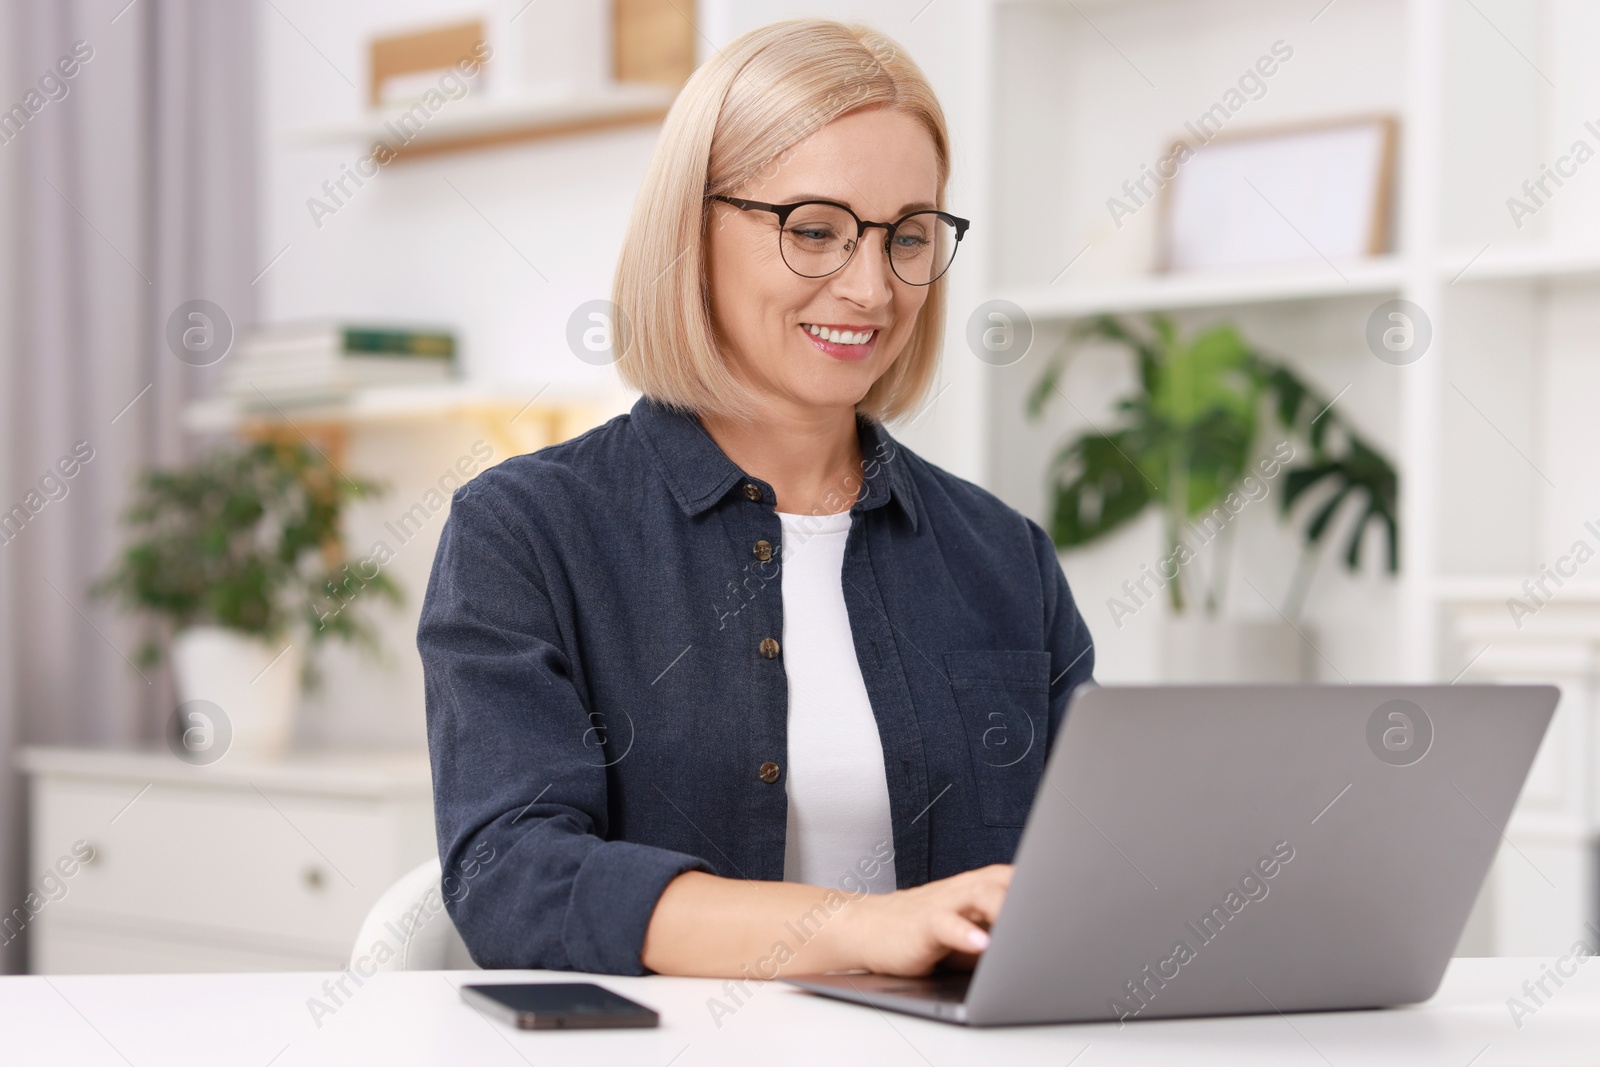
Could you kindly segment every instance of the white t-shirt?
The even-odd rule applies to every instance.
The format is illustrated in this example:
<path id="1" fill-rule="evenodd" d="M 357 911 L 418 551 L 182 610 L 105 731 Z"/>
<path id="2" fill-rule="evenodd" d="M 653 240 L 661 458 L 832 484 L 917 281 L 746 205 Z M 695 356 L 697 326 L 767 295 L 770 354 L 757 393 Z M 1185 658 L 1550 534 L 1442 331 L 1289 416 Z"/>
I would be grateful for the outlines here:
<path id="1" fill-rule="evenodd" d="M 855 891 L 890 892 L 896 888 L 889 800 L 881 741 L 856 654 L 842 589 L 842 564 L 852 516 L 848 511 L 833 515 L 800 515 L 778 512 L 784 534 L 781 545 L 782 647 L 788 686 L 787 767 L 785 776 L 788 810 L 784 880 Z"/>

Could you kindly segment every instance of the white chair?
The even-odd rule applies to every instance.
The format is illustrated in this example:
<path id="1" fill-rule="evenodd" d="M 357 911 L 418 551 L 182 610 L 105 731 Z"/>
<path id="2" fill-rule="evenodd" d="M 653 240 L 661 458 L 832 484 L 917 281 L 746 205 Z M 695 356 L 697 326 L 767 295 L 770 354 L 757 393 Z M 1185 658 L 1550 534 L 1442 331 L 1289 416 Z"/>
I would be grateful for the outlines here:
<path id="1" fill-rule="evenodd" d="M 436 856 L 399 878 L 376 902 L 365 919 L 352 951 L 349 967 L 364 976 L 381 971 L 478 969 L 445 908 L 441 883 L 442 869 Z"/>

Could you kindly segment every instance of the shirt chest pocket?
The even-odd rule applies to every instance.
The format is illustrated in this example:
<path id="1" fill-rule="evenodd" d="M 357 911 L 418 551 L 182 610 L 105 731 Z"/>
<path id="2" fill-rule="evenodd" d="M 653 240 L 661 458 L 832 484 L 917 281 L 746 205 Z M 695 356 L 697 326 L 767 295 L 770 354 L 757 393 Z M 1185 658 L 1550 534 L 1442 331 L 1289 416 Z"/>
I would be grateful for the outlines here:
<path id="1" fill-rule="evenodd" d="M 944 660 L 955 702 L 967 736 L 983 822 L 991 826 L 1024 826 L 1044 766 L 1047 744 L 1050 653 L 1040 650 L 976 650 L 945 653 Z"/>

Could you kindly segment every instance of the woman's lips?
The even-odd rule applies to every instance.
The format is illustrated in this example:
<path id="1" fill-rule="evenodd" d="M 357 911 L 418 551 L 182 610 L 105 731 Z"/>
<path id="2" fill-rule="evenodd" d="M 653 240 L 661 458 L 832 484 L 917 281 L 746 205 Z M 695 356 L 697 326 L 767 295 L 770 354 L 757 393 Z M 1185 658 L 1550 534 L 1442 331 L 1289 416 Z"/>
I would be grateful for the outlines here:
<path id="1" fill-rule="evenodd" d="M 812 344 L 827 354 L 842 361 L 859 361 L 868 357 L 874 350 L 881 336 L 881 329 L 875 330 L 871 338 L 866 343 L 849 345 L 837 344 L 814 335 L 803 326 L 798 326 L 805 338 Z"/>

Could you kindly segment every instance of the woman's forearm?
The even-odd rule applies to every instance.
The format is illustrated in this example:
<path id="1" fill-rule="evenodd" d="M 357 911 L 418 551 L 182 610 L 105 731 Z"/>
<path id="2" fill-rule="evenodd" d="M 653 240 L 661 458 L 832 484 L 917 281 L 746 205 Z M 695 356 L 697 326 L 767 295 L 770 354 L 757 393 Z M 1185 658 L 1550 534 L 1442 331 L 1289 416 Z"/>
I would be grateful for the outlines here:
<path id="1" fill-rule="evenodd" d="M 791 882 L 755 882 L 720 877 L 696 870 L 677 875 L 662 893 L 651 917 L 641 955 L 642 964 L 658 973 L 689 976 L 771 978 L 779 974 L 801 974 L 863 967 L 852 933 L 871 897 Z"/>

